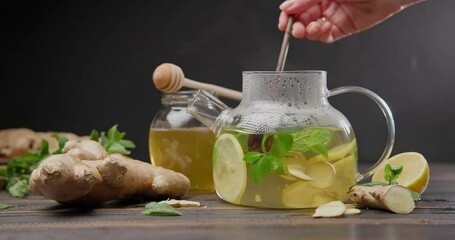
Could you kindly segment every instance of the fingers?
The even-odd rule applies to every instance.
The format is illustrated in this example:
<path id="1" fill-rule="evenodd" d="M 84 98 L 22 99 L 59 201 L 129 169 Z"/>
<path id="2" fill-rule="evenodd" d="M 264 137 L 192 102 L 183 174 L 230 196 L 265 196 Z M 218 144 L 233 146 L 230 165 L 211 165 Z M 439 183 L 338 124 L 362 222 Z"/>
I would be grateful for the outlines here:
<path id="1" fill-rule="evenodd" d="M 286 28 L 289 16 L 287 13 L 283 12 L 281 12 L 279 17 L 279 21 L 278 26 L 279 30 L 284 31 L 286 30 Z"/>
<path id="2" fill-rule="evenodd" d="M 288 0 L 280 5 L 280 9 L 290 15 L 295 14 L 301 13 L 301 12 L 305 11 L 321 2 L 323 0 Z"/>
<path id="3" fill-rule="evenodd" d="M 329 43 L 333 42 L 332 31 L 333 25 L 331 22 L 327 21 L 323 21 L 321 28 L 320 36 L 319 36 L 318 40 L 325 43 Z"/>
<path id="4" fill-rule="evenodd" d="M 305 35 L 306 31 L 304 24 L 303 24 L 300 22 L 295 22 L 292 27 L 292 35 L 296 38 L 304 38 L 306 34 Z"/>
<path id="5" fill-rule="evenodd" d="M 292 35 L 296 38 L 306 38 L 315 41 L 315 40 L 320 41 L 324 43 L 331 43 L 338 39 L 342 37 L 341 31 L 335 26 L 330 22 L 321 20 L 319 21 L 312 22 L 306 26 L 300 22 L 294 22 L 292 30 Z"/>

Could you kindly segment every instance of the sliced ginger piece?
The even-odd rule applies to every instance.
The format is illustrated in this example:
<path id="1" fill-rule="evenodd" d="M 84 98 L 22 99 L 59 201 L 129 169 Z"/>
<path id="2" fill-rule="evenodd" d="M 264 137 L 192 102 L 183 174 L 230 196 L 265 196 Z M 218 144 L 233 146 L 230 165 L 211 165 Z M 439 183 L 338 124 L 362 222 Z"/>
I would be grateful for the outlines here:
<path id="1" fill-rule="evenodd" d="M 361 210 L 356 208 L 346 208 L 345 213 L 344 211 L 344 215 L 357 215 L 361 213 Z"/>
<path id="2" fill-rule="evenodd" d="M 344 215 L 346 208 L 343 202 L 339 201 L 333 201 L 322 205 L 318 207 L 313 215 L 314 218 L 325 217 L 338 217 Z"/>
<path id="3" fill-rule="evenodd" d="M 200 207 L 200 203 L 195 201 L 184 200 L 168 199 L 166 200 L 158 202 L 160 203 L 164 203 L 176 208 L 183 207 Z"/>
<path id="4" fill-rule="evenodd" d="M 313 162 L 308 164 L 306 170 L 306 174 L 312 179 L 311 184 L 313 186 L 321 189 L 329 187 L 334 183 L 336 175 L 336 171 L 333 165 L 327 162 Z"/>
<path id="5" fill-rule="evenodd" d="M 307 181 L 309 181 L 314 180 L 311 177 L 306 174 L 305 173 L 303 169 L 298 166 L 291 164 L 290 166 L 288 163 L 287 167 L 288 173 L 292 176 L 300 180 Z"/>
<path id="6" fill-rule="evenodd" d="M 313 179 L 310 177 L 305 173 L 306 169 L 305 164 L 306 166 L 306 161 L 305 157 L 301 154 L 297 152 L 290 152 L 287 159 L 286 160 L 286 166 L 288 174 L 297 179 L 305 181 L 310 181 Z"/>

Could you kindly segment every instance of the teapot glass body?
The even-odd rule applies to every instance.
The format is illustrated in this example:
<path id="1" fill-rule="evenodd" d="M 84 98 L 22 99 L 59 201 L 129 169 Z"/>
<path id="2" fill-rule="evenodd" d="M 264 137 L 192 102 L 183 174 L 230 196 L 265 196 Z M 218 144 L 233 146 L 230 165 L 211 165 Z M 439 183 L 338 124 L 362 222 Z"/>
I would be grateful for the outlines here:
<path id="1" fill-rule="evenodd" d="M 326 71 L 297 71 L 295 72 L 243 72 L 243 99 L 236 109 L 229 109 L 207 92 L 200 92 L 189 107 L 189 112 L 211 128 L 217 139 L 213 152 L 213 174 L 216 191 L 221 198 L 229 202 L 242 205 L 272 208 L 311 208 L 335 200 L 345 201 L 349 198 L 347 191 L 360 179 L 370 174 L 374 169 L 363 175 L 357 172 L 357 144 L 353 129 L 345 116 L 329 104 L 328 97 L 334 94 L 358 90 L 380 102 L 383 100 L 367 90 L 355 87 L 335 90 L 332 94 L 326 87 Z M 392 136 L 381 159 L 373 168 L 389 156 L 393 144 L 394 126 L 390 111 L 385 104 L 384 112 L 391 115 L 387 118 Z M 219 106 L 219 108 L 203 108 L 209 101 L 212 106 Z"/>

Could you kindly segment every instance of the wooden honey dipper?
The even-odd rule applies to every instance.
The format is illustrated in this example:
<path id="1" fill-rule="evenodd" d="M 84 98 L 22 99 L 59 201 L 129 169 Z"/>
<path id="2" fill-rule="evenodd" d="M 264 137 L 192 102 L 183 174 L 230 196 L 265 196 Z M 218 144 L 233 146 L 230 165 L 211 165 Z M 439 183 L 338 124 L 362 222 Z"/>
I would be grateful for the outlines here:
<path id="1" fill-rule="evenodd" d="M 194 89 L 201 89 L 215 92 L 219 96 L 231 99 L 240 101 L 242 98 L 242 94 L 241 92 L 226 88 L 211 84 L 204 83 L 185 78 L 184 74 L 181 68 L 175 64 L 167 63 L 163 63 L 157 67 L 154 71 L 152 78 L 156 88 L 161 91 L 166 93 L 179 91 L 183 87 Z"/>

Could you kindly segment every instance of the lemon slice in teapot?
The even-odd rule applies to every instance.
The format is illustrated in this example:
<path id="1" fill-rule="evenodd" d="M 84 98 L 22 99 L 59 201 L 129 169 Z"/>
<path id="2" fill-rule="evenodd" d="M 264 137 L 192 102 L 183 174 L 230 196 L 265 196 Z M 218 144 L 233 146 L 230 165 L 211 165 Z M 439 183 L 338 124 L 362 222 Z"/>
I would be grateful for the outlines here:
<path id="1" fill-rule="evenodd" d="M 238 204 L 246 188 L 247 176 L 247 170 L 245 162 L 243 160 L 244 155 L 239 141 L 231 134 L 222 134 L 217 140 L 214 145 L 213 166 L 213 178 L 217 193 L 220 197 L 226 201 L 233 203 Z"/>

